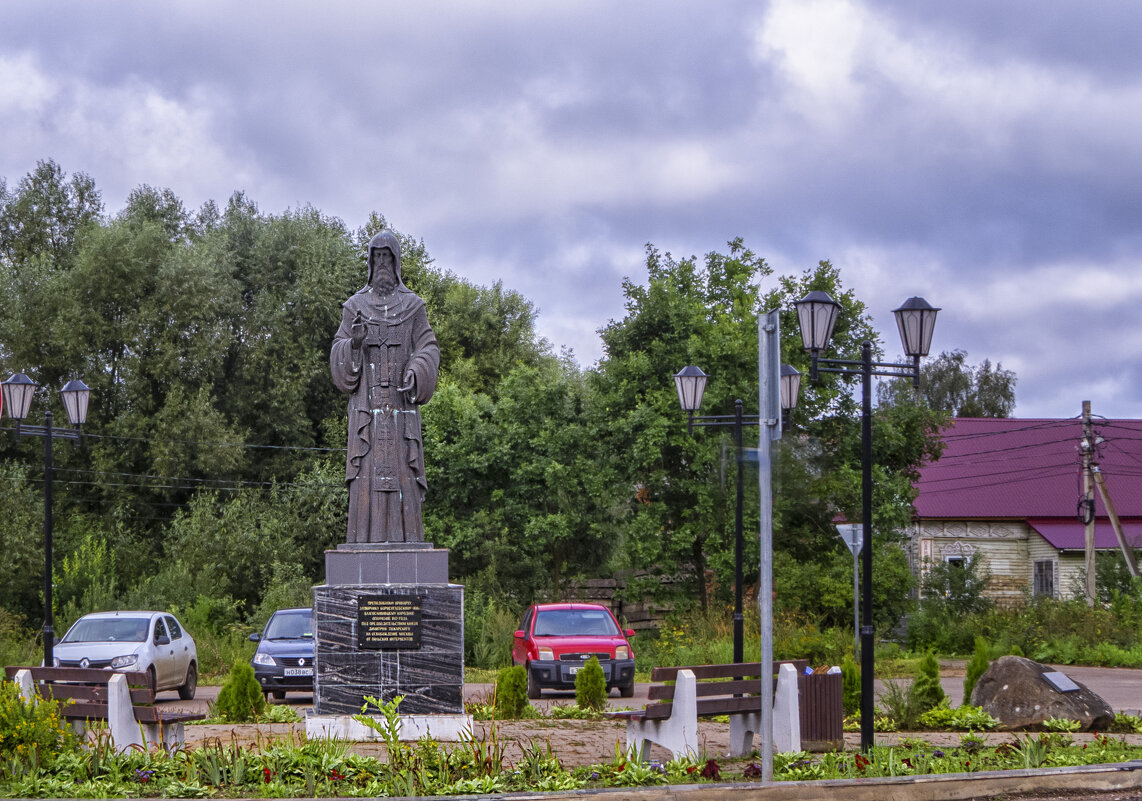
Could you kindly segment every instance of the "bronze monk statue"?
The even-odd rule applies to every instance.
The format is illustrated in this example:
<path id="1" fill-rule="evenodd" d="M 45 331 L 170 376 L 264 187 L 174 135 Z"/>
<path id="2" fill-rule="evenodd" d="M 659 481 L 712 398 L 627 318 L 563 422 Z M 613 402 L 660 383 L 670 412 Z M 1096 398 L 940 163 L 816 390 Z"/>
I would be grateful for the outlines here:
<path id="1" fill-rule="evenodd" d="M 349 490 L 348 543 L 399 542 L 423 542 L 424 534 L 421 509 L 426 487 L 419 406 L 431 399 L 437 384 L 440 350 L 427 318 L 424 301 L 405 286 L 401 279 L 400 245 L 394 233 L 384 231 L 371 238 L 368 254 L 368 284 L 344 303 L 341 323 L 333 342 L 330 358 L 333 381 L 340 390 L 348 394 L 348 446 L 346 479 Z"/>

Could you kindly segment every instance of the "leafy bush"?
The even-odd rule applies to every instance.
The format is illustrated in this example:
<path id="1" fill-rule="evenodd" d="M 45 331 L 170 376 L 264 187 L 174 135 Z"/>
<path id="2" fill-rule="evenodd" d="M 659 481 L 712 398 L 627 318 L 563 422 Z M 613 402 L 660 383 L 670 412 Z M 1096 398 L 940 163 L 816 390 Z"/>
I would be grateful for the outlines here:
<path id="1" fill-rule="evenodd" d="M 884 684 L 884 689 L 878 699 L 885 717 L 889 719 L 897 730 L 918 730 L 920 716 L 927 710 L 921 707 L 920 701 L 913 689 L 915 683 L 896 680 L 887 680 Z"/>
<path id="2" fill-rule="evenodd" d="M 910 693 L 914 696 L 917 707 L 923 712 L 928 711 L 945 700 L 945 694 L 941 686 L 939 678 L 939 663 L 932 652 L 928 651 L 920 661 L 916 677 L 910 689 Z"/>
<path id="3" fill-rule="evenodd" d="M 0 681 L 0 776 L 12 767 L 13 760 L 20 764 L 50 766 L 59 755 L 76 748 L 78 741 L 69 724 L 59 718 L 59 701 L 39 699 L 31 703 L 25 702 L 14 682 Z"/>
<path id="4" fill-rule="evenodd" d="M 1108 732 L 1117 733 L 1131 733 L 1133 734 L 1142 733 L 1142 717 L 1137 716 L 1126 713 L 1120 712 L 1115 715 L 1114 722 L 1107 729 Z"/>
<path id="5" fill-rule="evenodd" d="M 248 722 L 265 712 L 266 703 L 262 690 L 257 681 L 252 667 L 247 662 L 237 662 L 232 667 L 229 674 L 218 695 L 215 705 L 217 716 L 231 722 Z"/>
<path id="6" fill-rule="evenodd" d="M 819 561 L 799 557 L 784 551 L 775 551 L 773 569 L 776 593 L 775 610 L 776 615 L 795 613 L 822 622 L 827 628 L 846 629 L 851 643 L 853 607 L 853 564 L 851 554 L 838 543 L 833 550 L 818 554 Z M 915 583 L 904 549 L 895 547 L 876 547 L 873 553 L 873 604 L 874 624 L 879 631 L 891 631 L 911 605 L 909 598 Z M 835 664 L 840 660 L 838 655 L 830 661 Z M 809 654 L 796 654 L 807 659 Z"/>
<path id="7" fill-rule="evenodd" d="M 1055 732 L 1076 732 L 1082 729 L 1082 725 L 1080 721 L 1063 718 L 1052 718 L 1043 722 L 1042 725 L 1045 730 Z"/>
<path id="8" fill-rule="evenodd" d="M 845 715 L 855 714 L 860 709 L 861 687 L 861 674 L 860 669 L 851 655 L 845 654 L 840 666 L 842 675 L 843 710 Z"/>
<path id="9" fill-rule="evenodd" d="M 607 694 L 606 681 L 605 675 L 596 656 L 592 656 L 579 671 L 575 680 L 576 704 L 581 708 L 595 710 L 600 710 L 605 706 Z"/>
<path id="10" fill-rule="evenodd" d="M 496 715 L 502 719 L 514 719 L 522 717 L 529 704 L 527 696 L 527 675 L 526 668 L 520 664 L 500 671 L 496 677 L 495 700 Z"/>
<path id="11" fill-rule="evenodd" d="M 519 626 L 519 616 L 503 602 L 476 589 L 466 593 L 464 608 L 464 621 L 466 664 L 477 668 L 498 669 L 511 664 L 512 634 Z"/>
<path id="12" fill-rule="evenodd" d="M 941 703 L 921 715 L 918 722 L 922 728 L 932 730 L 948 730 L 969 731 L 990 730 L 995 728 L 999 722 L 979 707 L 975 707 L 965 704 L 954 709 L 949 706 L 945 698 Z"/>
<path id="13" fill-rule="evenodd" d="M 965 703 L 970 703 L 971 695 L 975 685 L 980 677 L 987 669 L 990 663 L 990 649 L 985 639 L 977 636 L 975 640 L 973 654 L 966 667 L 963 698 Z"/>
<path id="14" fill-rule="evenodd" d="M 38 664 L 42 654 L 41 646 L 42 640 L 37 641 L 38 633 L 26 627 L 23 620 L 17 615 L 0 607 L 0 665 L 31 665 Z"/>
<path id="15" fill-rule="evenodd" d="M 310 577 L 306 576 L 301 566 L 291 562 L 284 563 L 275 561 L 271 567 L 271 577 L 260 602 L 249 622 L 254 628 L 264 628 L 270 617 L 276 610 L 290 608 L 303 608 L 312 606 L 314 601 L 312 587 L 314 583 Z"/>

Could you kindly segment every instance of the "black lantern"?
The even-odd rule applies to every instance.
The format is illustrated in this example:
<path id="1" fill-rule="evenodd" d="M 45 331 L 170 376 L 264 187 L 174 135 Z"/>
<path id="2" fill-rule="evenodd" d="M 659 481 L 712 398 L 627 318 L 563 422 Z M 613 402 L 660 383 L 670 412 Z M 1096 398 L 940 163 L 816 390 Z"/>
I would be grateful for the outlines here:
<path id="1" fill-rule="evenodd" d="M 70 423 L 75 426 L 82 426 L 86 421 L 89 400 L 91 390 L 80 380 L 76 379 L 68 382 L 61 390 L 62 399 Z"/>
<path id="2" fill-rule="evenodd" d="M 22 421 L 26 419 L 29 411 L 32 398 L 39 385 L 34 382 L 26 375 L 22 373 L 16 373 L 7 380 L 1 383 L 4 407 L 8 412 L 9 417 L 17 421 Z"/>
<path id="3" fill-rule="evenodd" d="M 780 402 L 783 410 L 791 410 L 796 407 L 799 397 L 801 378 L 801 373 L 790 365 L 782 364 L 780 382 Z"/>
<path id="4" fill-rule="evenodd" d="M 685 367 L 673 376 L 682 410 L 686 411 L 692 414 L 700 408 L 708 375 L 696 366 L 691 365 Z"/>
<path id="5" fill-rule="evenodd" d="M 794 303 L 798 316 L 798 320 L 804 348 L 814 354 L 826 349 L 832 337 L 834 327 L 841 306 L 823 291 L 811 291 L 802 299 Z"/>
<path id="6" fill-rule="evenodd" d="M 933 334 L 936 317 L 940 309 L 933 307 L 922 297 L 911 297 L 893 312 L 896 318 L 901 339 L 906 355 L 915 359 L 928 355 Z"/>

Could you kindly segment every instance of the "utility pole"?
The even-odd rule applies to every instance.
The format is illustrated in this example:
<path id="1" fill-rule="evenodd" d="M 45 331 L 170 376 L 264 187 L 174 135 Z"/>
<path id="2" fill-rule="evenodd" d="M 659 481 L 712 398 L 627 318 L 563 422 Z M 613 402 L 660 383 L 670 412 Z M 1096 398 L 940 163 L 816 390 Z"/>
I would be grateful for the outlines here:
<path id="1" fill-rule="evenodd" d="M 1096 597 L 1095 526 L 1094 486 L 1092 467 L 1093 461 L 1094 441 L 1091 418 L 1091 402 L 1085 399 L 1082 403 L 1082 439 L 1080 444 L 1083 484 L 1083 497 L 1080 503 L 1081 519 L 1084 525 L 1085 559 L 1085 593 L 1087 606 L 1094 607 Z"/>

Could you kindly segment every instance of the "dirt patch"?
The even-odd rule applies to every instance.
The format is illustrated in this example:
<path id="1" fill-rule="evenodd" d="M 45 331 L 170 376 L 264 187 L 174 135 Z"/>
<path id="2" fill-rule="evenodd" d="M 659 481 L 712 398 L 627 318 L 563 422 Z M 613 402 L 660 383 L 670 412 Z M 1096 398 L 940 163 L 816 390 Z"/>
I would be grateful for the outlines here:
<path id="1" fill-rule="evenodd" d="M 494 732 L 490 721 L 474 721 L 474 738 L 485 743 L 497 742 L 502 746 L 505 764 L 515 764 L 528 748 L 549 746 L 566 768 L 608 762 L 615 757 L 616 743 L 621 750 L 625 744 L 625 723 L 613 720 L 593 721 L 543 719 L 496 722 Z M 187 746 L 237 743 L 244 746 L 263 747 L 275 742 L 299 744 L 305 741 L 304 724 L 196 725 L 186 727 Z M 704 757 L 723 759 L 729 750 L 729 724 L 710 721 L 699 721 L 699 745 Z M 961 735 L 953 732 L 911 732 L 876 734 L 877 745 L 897 745 L 903 740 L 922 740 L 936 748 L 953 748 L 959 745 Z M 385 758 L 385 747 L 378 743 L 356 743 L 351 747 L 354 752 Z M 1017 736 L 1010 733 L 989 733 L 981 736 L 990 746 L 1012 741 Z M 860 732 L 848 732 L 845 736 L 847 749 L 858 749 L 860 744 Z M 670 760 L 669 751 L 652 745 L 651 759 Z M 1095 734 L 1073 734 L 1076 743 L 1090 742 Z M 1142 745 L 1142 735 L 1126 735 L 1126 741 L 1134 745 Z"/>

